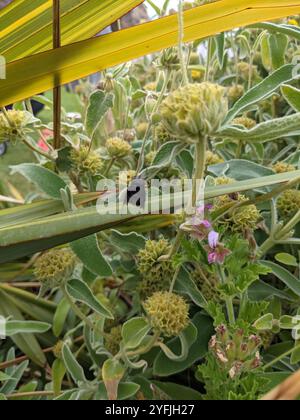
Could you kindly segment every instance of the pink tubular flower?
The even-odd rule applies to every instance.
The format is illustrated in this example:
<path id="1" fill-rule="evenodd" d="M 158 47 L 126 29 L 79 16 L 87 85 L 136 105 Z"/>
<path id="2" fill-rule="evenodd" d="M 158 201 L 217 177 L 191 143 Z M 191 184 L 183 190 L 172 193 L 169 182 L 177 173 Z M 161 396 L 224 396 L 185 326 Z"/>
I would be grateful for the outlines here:
<path id="1" fill-rule="evenodd" d="M 208 260 L 209 263 L 212 264 L 216 263 L 223 264 L 225 260 L 226 257 L 231 254 L 231 251 L 225 248 L 224 244 L 220 243 L 216 243 L 218 244 L 214 247 L 209 247 Z"/>
<path id="2" fill-rule="evenodd" d="M 182 224 L 180 228 L 185 231 L 189 233 L 192 237 L 201 241 L 207 238 L 208 235 L 211 228 L 211 223 L 207 220 L 202 220 L 202 218 L 198 216 L 193 216 L 193 217 L 189 219 L 183 224 Z"/>

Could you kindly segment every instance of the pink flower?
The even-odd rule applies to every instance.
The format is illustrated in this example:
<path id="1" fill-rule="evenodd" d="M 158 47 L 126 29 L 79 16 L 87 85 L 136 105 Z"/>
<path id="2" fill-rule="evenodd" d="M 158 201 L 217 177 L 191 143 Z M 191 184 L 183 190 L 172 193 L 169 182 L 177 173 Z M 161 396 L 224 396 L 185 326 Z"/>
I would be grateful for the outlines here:
<path id="1" fill-rule="evenodd" d="M 202 220 L 202 218 L 198 216 L 193 216 L 193 217 L 189 219 L 183 224 L 182 224 L 180 228 L 185 231 L 189 233 L 192 237 L 201 241 L 207 238 L 208 235 L 211 228 L 211 223 L 207 220 Z"/>
<path id="2" fill-rule="evenodd" d="M 52 138 L 53 136 L 53 131 L 52 131 L 48 129 L 44 129 L 42 132 L 42 137 L 38 140 L 38 144 L 37 142 L 39 148 L 46 152 L 48 152 L 50 149 L 47 143 L 46 144 L 46 140 Z"/>
<path id="3" fill-rule="evenodd" d="M 231 251 L 225 248 L 224 244 L 220 243 L 216 243 L 218 244 L 214 247 L 209 247 L 208 260 L 209 264 L 220 263 L 218 264 L 223 264 L 225 260 L 226 257 L 231 254 Z"/>
<path id="4" fill-rule="evenodd" d="M 219 240 L 219 234 L 217 232 L 213 231 L 211 231 L 208 236 L 209 247 L 213 249 L 217 247 Z"/>

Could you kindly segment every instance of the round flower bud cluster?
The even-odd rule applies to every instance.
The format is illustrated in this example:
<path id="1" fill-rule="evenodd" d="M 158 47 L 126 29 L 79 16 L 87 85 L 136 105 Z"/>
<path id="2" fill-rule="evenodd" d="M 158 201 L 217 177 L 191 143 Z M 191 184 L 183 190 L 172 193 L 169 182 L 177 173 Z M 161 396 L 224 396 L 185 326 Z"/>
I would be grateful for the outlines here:
<path id="1" fill-rule="evenodd" d="M 235 118 L 232 122 L 233 125 L 240 125 L 244 127 L 249 130 L 255 127 L 256 125 L 256 121 L 250 118 L 246 117 L 238 117 L 240 118 Z"/>
<path id="2" fill-rule="evenodd" d="M 207 151 L 206 154 L 206 166 L 211 166 L 219 164 L 224 162 L 224 159 L 220 157 L 216 154 L 210 151 Z"/>
<path id="3" fill-rule="evenodd" d="M 227 93 L 229 99 L 231 103 L 234 103 L 244 95 L 245 91 L 245 89 L 243 85 L 237 84 L 238 85 L 234 85 L 228 88 Z"/>
<path id="4" fill-rule="evenodd" d="M 72 166 L 74 170 L 80 174 L 89 174 L 93 176 L 100 174 L 103 167 L 103 162 L 101 158 L 97 152 L 89 149 L 87 146 L 83 146 L 78 149 L 74 149 L 71 151 L 70 158 L 72 162 Z"/>
<path id="5" fill-rule="evenodd" d="M 144 308 L 150 320 L 152 327 L 163 336 L 168 337 L 178 336 L 189 324 L 189 306 L 182 297 L 176 294 L 168 292 L 158 292 L 148 298 L 144 305 Z"/>
<path id="6" fill-rule="evenodd" d="M 243 233 L 249 230 L 256 230 L 259 222 L 261 218 L 260 212 L 256 206 L 251 204 L 247 206 L 242 206 L 232 210 L 230 210 L 223 216 L 218 220 L 218 225 L 223 227 L 225 231 L 235 232 L 239 233 Z M 222 209 L 229 208 L 234 205 L 238 203 L 242 203 L 247 201 L 247 197 L 241 194 L 234 194 L 232 197 L 231 195 L 218 197 L 214 202 L 214 210 L 217 211 Z"/>
<path id="7" fill-rule="evenodd" d="M 166 68 L 171 68 L 179 65 L 180 61 L 178 53 L 178 48 L 176 47 L 171 47 L 169 48 L 164 50 L 161 54 L 158 60 L 158 63 L 159 67 Z"/>
<path id="8" fill-rule="evenodd" d="M 216 330 L 216 335 L 211 338 L 209 345 L 209 349 L 216 359 L 219 365 L 228 375 L 232 380 L 237 379 L 242 373 L 249 372 L 256 369 L 261 366 L 260 348 L 262 343 L 260 337 L 255 335 L 247 336 L 245 335 L 243 330 L 238 330 L 232 333 L 228 329 L 225 325 L 221 325 Z"/>
<path id="9" fill-rule="evenodd" d="M 277 201 L 277 204 L 278 212 L 280 216 L 283 220 L 287 220 L 295 216 L 295 214 L 299 211 L 300 207 L 300 192 L 299 190 L 291 189 L 292 190 L 287 190 L 281 194 Z"/>
<path id="10" fill-rule="evenodd" d="M 147 241 L 144 249 L 140 250 L 137 256 L 138 265 L 138 269 L 142 276 L 143 277 L 145 289 L 148 289 L 151 284 L 151 288 L 157 288 L 154 290 L 163 290 L 159 288 L 168 281 L 169 285 L 174 271 L 173 268 L 171 259 L 160 261 L 160 257 L 167 255 L 171 251 L 171 246 L 169 242 L 164 239 L 156 240 L 149 240 Z"/>
<path id="11" fill-rule="evenodd" d="M 201 273 L 197 270 L 193 270 L 191 273 L 191 277 L 194 281 L 194 282 L 205 298 L 208 302 L 222 303 L 222 299 L 220 291 L 218 289 L 219 282 L 217 278 L 212 274 L 205 271 L 205 275 L 206 279 L 203 278 L 203 273 Z"/>
<path id="12" fill-rule="evenodd" d="M 152 165 L 157 154 L 157 152 L 153 151 L 149 152 L 145 157 L 145 165 L 148 167 Z"/>
<path id="13" fill-rule="evenodd" d="M 160 114 L 164 125 L 166 129 L 173 137 L 180 138 L 185 142 L 196 143 L 207 135 L 214 135 L 219 129 L 228 111 L 228 101 L 225 95 L 225 89 L 219 85 L 206 82 L 198 84 L 189 84 L 174 91 L 164 100 L 160 108 Z"/>
<path id="14" fill-rule="evenodd" d="M 34 266 L 34 274 L 37 279 L 45 286 L 51 289 L 59 286 L 66 281 L 70 279 L 73 273 L 75 267 L 76 261 L 76 257 L 70 250 L 66 249 L 55 249 L 47 252 L 41 255 L 36 262 Z"/>
<path id="15" fill-rule="evenodd" d="M 130 144 L 126 141 L 122 139 L 116 137 L 114 138 L 109 138 L 106 142 L 106 148 L 108 153 L 111 158 L 123 158 L 127 156 L 132 152 L 132 148 Z"/>
<path id="16" fill-rule="evenodd" d="M 237 64 L 238 72 L 245 81 L 248 81 L 250 73 L 251 70 L 252 74 L 253 79 L 257 79 L 258 75 L 258 73 L 257 66 L 250 66 L 250 64 L 246 62 L 241 62 Z"/>
<path id="17" fill-rule="evenodd" d="M 136 130 L 137 138 L 139 139 L 143 139 L 148 129 L 149 125 L 147 122 L 142 122 L 137 125 Z"/>
<path id="18" fill-rule="evenodd" d="M 205 68 L 203 67 L 195 69 L 193 69 L 191 71 L 191 76 L 193 81 L 195 82 L 199 82 L 203 81 L 205 73 Z"/>
<path id="19" fill-rule="evenodd" d="M 296 170 L 296 167 L 292 165 L 287 163 L 288 162 L 277 162 L 276 164 L 272 166 L 272 168 L 275 172 L 279 174 L 280 173 L 292 172 Z"/>
<path id="20" fill-rule="evenodd" d="M 154 131 L 154 136 L 156 141 L 160 144 L 166 143 L 174 140 L 174 137 L 170 135 L 170 134 L 166 129 L 162 123 L 159 123 L 156 127 Z"/>
<path id="21" fill-rule="evenodd" d="M 119 325 L 111 328 L 110 332 L 104 334 L 104 345 L 107 350 L 114 356 L 119 352 L 122 339 L 122 327 L 123 326 Z"/>
<path id="22" fill-rule="evenodd" d="M 7 110 L 7 117 L 2 111 L 0 114 L 0 143 L 5 141 L 9 141 L 14 142 L 18 140 L 23 133 L 26 127 L 33 124 L 37 120 L 30 113 L 26 111 L 12 110 Z"/>

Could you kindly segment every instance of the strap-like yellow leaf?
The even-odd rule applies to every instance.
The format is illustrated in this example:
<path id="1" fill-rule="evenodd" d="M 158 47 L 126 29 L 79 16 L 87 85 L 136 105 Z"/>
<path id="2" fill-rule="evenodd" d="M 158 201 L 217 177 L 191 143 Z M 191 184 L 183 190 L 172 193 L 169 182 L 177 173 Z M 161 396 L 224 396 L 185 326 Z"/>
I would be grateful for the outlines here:
<path id="1" fill-rule="evenodd" d="M 14 61 L 33 54 L 48 50 L 52 48 L 52 0 L 34 0 L 35 4 L 43 3 L 36 9 L 28 8 L 28 0 L 21 0 L 18 11 L 14 10 L 16 17 L 15 21 L 11 21 L 11 24 L 1 30 L 2 15 L 0 12 L 0 54 L 5 56 L 7 62 Z M 89 38 L 95 35 L 132 9 L 139 5 L 144 0 L 64 0 L 61 5 L 61 27 L 62 45 L 64 45 Z M 19 9 L 23 10 L 24 15 L 19 19 Z"/>
<path id="2" fill-rule="evenodd" d="M 178 40 L 178 33 L 177 16 L 174 15 L 121 31 L 60 48 L 39 54 L 8 64 L 7 69 L 7 79 L 0 82 L 0 107 L 31 96 L 37 93 L 51 89 L 57 84 L 64 84 L 96 72 L 110 67 L 177 44 Z M 266 20 L 271 20 L 300 13 L 300 0 L 286 0 L 286 2 L 270 0 L 220 0 L 220 1 L 195 8 L 185 12 L 185 41 L 187 42 L 212 35 L 238 27 L 252 24 Z"/>

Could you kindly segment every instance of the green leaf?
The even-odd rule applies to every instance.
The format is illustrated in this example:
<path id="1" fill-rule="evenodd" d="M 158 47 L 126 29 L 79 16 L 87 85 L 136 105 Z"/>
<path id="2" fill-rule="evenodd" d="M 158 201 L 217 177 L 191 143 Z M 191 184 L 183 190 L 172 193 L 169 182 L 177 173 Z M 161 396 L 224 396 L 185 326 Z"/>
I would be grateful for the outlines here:
<path id="1" fill-rule="evenodd" d="M 82 281 L 77 279 L 73 279 L 68 282 L 66 286 L 66 290 L 69 296 L 75 300 L 83 303 L 105 318 L 113 319 L 113 316 L 110 310 L 108 309 L 101 303 L 95 298 L 90 288 Z"/>
<path id="2" fill-rule="evenodd" d="M 272 330 L 273 326 L 274 317 L 273 314 L 270 313 L 263 316 L 254 323 L 255 328 L 258 330 Z"/>
<path id="3" fill-rule="evenodd" d="M 11 376 L 8 375 L 0 371 L 0 382 L 2 382 L 12 379 Z"/>
<path id="4" fill-rule="evenodd" d="M 134 397 L 138 391 L 139 391 L 140 387 L 139 385 L 131 382 L 121 382 L 118 387 L 118 394 L 116 400 L 120 400 L 120 401 L 129 399 Z M 104 383 L 100 383 L 98 391 L 96 397 L 99 400 L 108 400 L 108 395 Z"/>
<path id="5" fill-rule="evenodd" d="M 159 345 L 166 357 L 170 360 L 178 363 L 186 360 L 188 356 L 191 345 L 196 341 L 198 332 L 196 328 L 192 322 L 186 329 L 180 333 L 178 337 L 180 341 L 181 346 L 180 353 L 176 353 L 171 350 L 168 345 L 164 343 L 160 343 Z"/>
<path id="6" fill-rule="evenodd" d="M 285 55 L 289 40 L 287 36 L 288 35 L 278 33 L 276 34 L 271 34 L 269 37 L 268 42 L 270 47 L 270 51 L 273 69 L 277 69 L 284 65 L 285 63 Z"/>
<path id="7" fill-rule="evenodd" d="M 289 64 L 283 66 L 267 77 L 260 83 L 248 91 L 243 97 L 239 99 L 231 109 L 228 114 L 225 120 L 224 124 L 228 123 L 243 111 L 256 103 L 267 98 L 274 92 L 284 83 L 293 79 L 293 72 L 295 66 L 293 64 Z"/>
<path id="8" fill-rule="evenodd" d="M 289 266 L 298 267 L 299 265 L 296 258 L 292 255 L 287 253 L 278 253 L 275 257 L 275 258 L 278 262 Z"/>
<path id="9" fill-rule="evenodd" d="M 274 275 L 278 278 L 291 290 L 299 297 L 300 297 L 300 280 L 298 279 L 287 270 L 277 264 L 270 261 L 262 261 L 262 264 L 271 269 Z"/>
<path id="10" fill-rule="evenodd" d="M 63 361 L 59 359 L 56 359 L 53 364 L 52 367 L 52 376 L 53 386 L 53 390 L 56 396 L 60 394 L 62 387 L 62 382 L 64 377 L 66 373 L 66 368 Z"/>
<path id="11" fill-rule="evenodd" d="M 222 34 L 218 34 L 215 38 L 217 54 L 218 61 L 220 69 L 222 69 L 224 65 L 225 49 L 225 33 L 220 33 Z"/>
<path id="12" fill-rule="evenodd" d="M 291 356 L 290 363 L 293 365 L 295 365 L 299 363 L 300 361 L 300 342 L 299 340 L 295 342 L 295 348 Z"/>
<path id="13" fill-rule="evenodd" d="M 145 169 L 141 174 L 144 178 L 152 177 L 157 173 L 163 168 L 169 166 L 173 162 L 182 146 L 182 143 L 176 141 L 174 142 L 169 142 L 161 146 L 156 155 L 151 167 Z"/>
<path id="14" fill-rule="evenodd" d="M 34 335 L 30 333 L 24 334 L 20 333 L 12 336 L 12 340 L 15 344 L 25 355 L 39 366 L 44 366 L 46 362 L 46 359 L 37 340 Z M 14 304 L 9 295 L 0 291 L 0 314 L 6 318 L 12 317 L 16 320 L 25 321 L 22 314 L 18 308 Z"/>
<path id="15" fill-rule="evenodd" d="M 145 247 L 145 243 L 146 241 L 145 237 L 134 232 L 127 234 L 123 234 L 115 230 L 111 230 L 110 241 L 111 244 L 115 247 L 122 250 L 124 252 L 131 254 L 136 254 L 142 249 Z"/>
<path id="16" fill-rule="evenodd" d="M 86 129 L 89 136 L 93 139 L 95 132 L 99 126 L 108 110 L 113 107 L 113 98 L 114 96 L 110 93 L 106 93 L 100 90 L 91 94 L 89 101 L 89 105 L 87 110 L 86 121 Z"/>
<path id="17" fill-rule="evenodd" d="M 111 400 L 117 400 L 118 394 L 118 387 L 120 382 L 124 376 L 126 370 L 122 364 L 118 361 L 114 359 L 109 359 L 104 362 L 102 369 L 102 375 L 105 386 L 107 391 L 108 399 Z"/>
<path id="18" fill-rule="evenodd" d="M 299 331 L 300 325 L 300 317 L 294 317 L 286 315 L 285 315 L 281 317 L 279 321 L 279 325 L 281 329 L 294 330 L 294 329 Z"/>
<path id="19" fill-rule="evenodd" d="M 283 291 L 279 290 L 272 286 L 260 280 L 255 283 L 250 287 L 248 292 L 249 294 L 249 298 L 254 301 L 259 301 L 267 299 L 275 296 L 279 298 L 284 300 L 291 301 L 293 300 L 289 294 Z"/>
<path id="20" fill-rule="evenodd" d="M 62 351 L 62 355 L 65 366 L 75 383 L 79 384 L 80 383 L 85 383 L 86 381 L 85 375 L 82 367 L 81 367 L 72 353 L 68 345 L 64 344 Z"/>
<path id="21" fill-rule="evenodd" d="M 145 318 L 140 317 L 138 318 L 133 318 L 125 323 L 122 328 L 122 335 L 124 342 L 125 348 L 129 349 L 133 349 L 138 347 L 151 329 L 151 327 Z"/>
<path id="22" fill-rule="evenodd" d="M 15 391 L 16 388 L 18 384 L 23 376 L 25 371 L 28 367 L 29 363 L 29 361 L 25 361 L 18 366 L 13 368 L 12 374 L 12 378 L 8 380 L 4 383 L 0 389 L 0 394 L 4 394 L 7 395 Z"/>
<path id="23" fill-rule="evenodd" d="M 112 270 L 110 266 L 104 257 L 99 247 L 98 241 L 96 235 L 92 235 L 85 238 L 80 239 L 70 244 L 73 251 L 83 263 L 88 270 L 95 274 L 102 276 L 109 276 L 112 274 Z"/>
<path id="24" fill-rule="evenodd" d="M 185 370 L 204 357 L 207 352 L 208 347 L 208 343 L 214 332 L 212 320 L 208 317 L 199 313 L 193 318 L 193 324 L 196 326 L 198 333 L 196 341 L 190 347 L 188 356 L 186 360 L 179 362 L 169 360 L 166 355 L 162 352 L 159 353 L 154 362 L 154 374 L 158 376 L 165 377 L 181 372 Z M 170 341 L 167 345 L 173 352 L 179 354 L 181 347 L 180 339 L 176 338 Z"/>
<path id="25" fill-rule="evenodd" d="M 300 120 L 300 113 L 290 115 L 280 118 L 273 119 L 262 123 L 249 130 L 243 129 L 236 126 L 229 126 L 222 128 L 217 135 L 223 138 L 233 139 L 237 139 L 242 140 L 246 142 L 257 143 L 263 143 L 277 139 L 286 136 L 297 135 L 299 134 Z"/>
<path id="26" fill-rule="evenodd" d="M 59 337 L 63 331 L 68 314 L 70 310 L 70 306 L 69 302 L 65 299 L 62 299 L 58 305 L 58 306 L 55 313 L 53 321 L 53 332 L 56 337 Z"/>
<path id="27" fill-rule="evenodd" d="M 282 94 L 291 107 L 297 112 L 300 112 L 300 90 L 293 86 L 288 85 L 284 84 L 283 86 L 282 84 L 281 90 Z"/>
<path id="28" fill-rule="evenodd" d="M 194 303 L 198 306 L 202 308 L 204 308 L 207 304 L 206 300 L 202 294 L 197 287 L 190 275 L 185 269 L 181 269 L 178 275 L 175 285 L 175 290 L 178 292 L 183 293 L 189 296 Z"/>
<path id="29" fill-rule="evenodd" d="M 66 188 L 66 183 L 58 175 L 51 171 L 38 165 L 26 163 L 15 166 L 11 166 L 12 174 L 19 173 L 31 182 L 32 182 L 44 193 L 49 197 L 54 198 L 60 200 L 61 198 L 60 190 Z"/>
<path id="30" fill-rule="evenodd" d="M 14 321 L 8 320 L 6 323 L 6 336 L 11 337 L 18 334 L 41 334 L 47 332 L 51 327 L 51 325 L 46 323 L 34 321 Z"/>
<path id="31" fill-rule="evenodd" d="M 153 381 L 154 384 L 168 396 L 173 400 L 178 400 L 185 401 L 194 400 L 194 401 L 203 399 L 201 393 L 190 387 L 184 386 L 176 383 L 166 382 Z"/>

